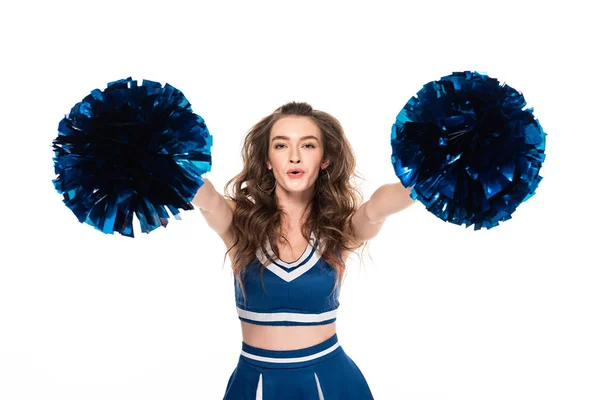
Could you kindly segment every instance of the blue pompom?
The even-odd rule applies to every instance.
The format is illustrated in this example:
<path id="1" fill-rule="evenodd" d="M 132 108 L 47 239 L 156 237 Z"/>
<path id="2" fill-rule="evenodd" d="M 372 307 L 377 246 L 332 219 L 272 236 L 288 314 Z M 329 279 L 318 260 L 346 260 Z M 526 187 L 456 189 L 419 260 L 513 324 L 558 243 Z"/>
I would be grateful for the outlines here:
<path id="1" fill-rule="evenodd" d="M 133 214 L 140 220 L 142 232 L 149 232 L 168 223 L 169 213 L 179 219 L 179 209 L 189 210 L 193 208 L 191 201 L 202 182 L 201 175 L 211 169 L 211 154 L 212 138 L 202 118 L 192 112 L 190 104 L 181 92 L 167 83 L 163 89 L 160 83 L 145 80 L 137 87 L 137 81 L 128 78 L 109 83 L 104 91 L 96 89 L 72 108 L 70 114 L 59 123 L 58 136 L 53 142 L 55 172 L 57 176 L 53 181 L 56 190 L 63 195 L 63 200 L 81 222 L 85 222 L 106 233 L 116 232 L 133 238 Z"/>
<path id="2" fill-rule="evenodd" d="M 443 220 L 459 225 L 474 226 L 475 230 L 497 226 L 499 222 L 508 220 L 519 205 L 533 195 L 542 177 L 538 174 L 545 157 L 545 135 L 538 121 L 534 118 L 532 109 L 525 109 L 526 102 L 521 94 L 507 85 L 500 85 L 497 80 L 475 72 L 456 72 L 437 81 L 427 83 L 405 106 L 398 115 L 392 129 L 392 161 L 396 173 L 404 187 L 413 187 L 411 196 L 425 205 L 429 211 Z"/>

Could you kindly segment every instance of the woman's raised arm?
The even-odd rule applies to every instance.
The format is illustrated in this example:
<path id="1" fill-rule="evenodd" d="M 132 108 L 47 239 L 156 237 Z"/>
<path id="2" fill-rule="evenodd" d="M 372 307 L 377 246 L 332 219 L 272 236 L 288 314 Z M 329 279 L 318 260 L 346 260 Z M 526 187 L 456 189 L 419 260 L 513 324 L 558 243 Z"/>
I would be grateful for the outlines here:
<path id="1" fill-rule="evenodd" d="M 200 211 L 206 220 L 209 226 L 218 234 L 222 237 L 228 232 L 231 225 L 235 203 L 233 200 L 226 200 L 221 194 L 217 192 L 210 180 L 206 178 L 202 178 L 204 183 L 198 190 L 192 202 Z"/>

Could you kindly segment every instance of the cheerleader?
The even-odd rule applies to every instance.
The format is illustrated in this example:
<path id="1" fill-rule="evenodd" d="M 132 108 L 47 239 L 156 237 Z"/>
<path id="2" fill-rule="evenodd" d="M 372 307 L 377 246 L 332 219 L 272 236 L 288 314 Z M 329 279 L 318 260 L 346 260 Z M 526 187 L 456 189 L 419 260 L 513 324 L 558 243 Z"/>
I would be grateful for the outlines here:
<path id="1" fill-rule="evenodd" d="M 359 368 L 344 351 L 336 336 L 336 319 L 340 289 L 348 255 L 361 247 L 378 233 L 386 217 L 413 204 L 409 190 L 400 183 L 387 184 L 377 189 L 369 200 L 361 204 L 361 195 L 350 183 L 355 173 L 355 156 L 338 120 L 327 113 L 313 109 L 309 104 L 293 102 L 282 106 L 253 126 L 246 136 L 242 150 L 243 170 L 225 185 L 227 196 L 220 195 L 206 177 L 193 200 L 210 226 L 224 241 L 233 267 L 235 300 L 242 329 L 241 355 L 225 389 L 224 400 L 324 399 L 329 400 L 373 399 L 369 386 Z"/>

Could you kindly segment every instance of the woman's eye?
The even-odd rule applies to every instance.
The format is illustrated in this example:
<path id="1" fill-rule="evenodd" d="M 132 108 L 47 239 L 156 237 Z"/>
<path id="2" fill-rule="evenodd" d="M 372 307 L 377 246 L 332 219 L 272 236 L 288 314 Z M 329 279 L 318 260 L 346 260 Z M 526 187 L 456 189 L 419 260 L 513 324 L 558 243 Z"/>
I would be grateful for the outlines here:
<path id="1" fill-rule="evenodd" d="M 275 148 L 277 149 L 281 148 L 278 146 L 284 146 L 284 144 L 277 144 L 276 143 Z M 309 146 L 313 148 L 314 148 L 316 147 L 312 144 L 307 144 L 304 146 Z"/>

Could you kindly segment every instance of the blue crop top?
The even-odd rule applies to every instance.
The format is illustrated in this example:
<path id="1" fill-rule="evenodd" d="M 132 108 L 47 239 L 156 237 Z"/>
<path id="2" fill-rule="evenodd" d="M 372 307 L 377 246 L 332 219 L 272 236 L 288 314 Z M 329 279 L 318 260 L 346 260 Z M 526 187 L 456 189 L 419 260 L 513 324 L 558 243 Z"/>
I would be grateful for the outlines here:
<path id="1" fill-rule="evenodd" d="M 334 291 L 335 277 L 335 270 L 322 260 L 318 242 L 312 232 L 306 249 L 299 259 L 290 263 L 279 260 L 274 254 L 268 240 L 265 244 L 266 249 L 275 263 L 270 262 L 260 248 L 256 252 L 256 258 L 248 267 L 245 273 L 243 281 L 246 299 L 243 295 L 237 279 L 234 279 L 235 295 L 238 315 L 240 320 L 254 324 L 265 325 L 318 325 L 327 324 L 335 321 L 338 307 L 339 287 Z M 262 282 L 260 274 L 262 264 L 266 267 L 262 274 Z"/>

